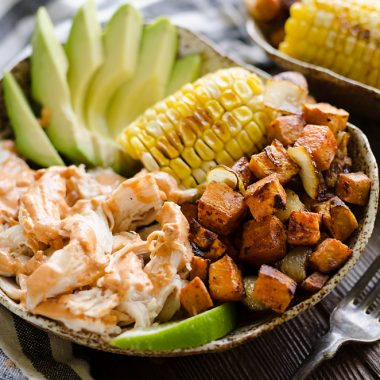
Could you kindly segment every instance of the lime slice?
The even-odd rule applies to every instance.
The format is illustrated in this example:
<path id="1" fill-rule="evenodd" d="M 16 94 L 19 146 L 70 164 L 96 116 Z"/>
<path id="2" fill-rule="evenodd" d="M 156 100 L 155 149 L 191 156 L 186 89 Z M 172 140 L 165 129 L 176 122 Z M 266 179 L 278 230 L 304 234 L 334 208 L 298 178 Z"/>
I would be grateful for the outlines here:
<path id="1" fill-rule="evenodd" d="M 194 347 L 202 345 L 224 336 L 234 329 L 236 322 L 236 317 L 235 304 L 227 303 L 210 310 L 189 318 L 179 321 L 166 323 L 153 327 L 128 330 L 115 338 L 109 343 L 118 348 L 159 351 L 167 351 L 176 349 Z"/>

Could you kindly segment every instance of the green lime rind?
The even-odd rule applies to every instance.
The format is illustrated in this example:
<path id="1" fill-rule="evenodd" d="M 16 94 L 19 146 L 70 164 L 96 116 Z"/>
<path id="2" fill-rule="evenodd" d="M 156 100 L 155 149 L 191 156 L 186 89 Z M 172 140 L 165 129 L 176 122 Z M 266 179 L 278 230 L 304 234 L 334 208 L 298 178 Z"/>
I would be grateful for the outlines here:
<path id="1" fill-rule="evenodd" d="M 236 325 L 236 309 L 234 304 L 227 303 L 192 317 L 179 321 L 166 323 L 153 327 L 129 330 L 114 338 L 110 343 L 111 345 L 119 348 L 140 350 L 157 351 L 168 351 L 199 346 L 210 342 L 224 336 L 234 329 Z"/>

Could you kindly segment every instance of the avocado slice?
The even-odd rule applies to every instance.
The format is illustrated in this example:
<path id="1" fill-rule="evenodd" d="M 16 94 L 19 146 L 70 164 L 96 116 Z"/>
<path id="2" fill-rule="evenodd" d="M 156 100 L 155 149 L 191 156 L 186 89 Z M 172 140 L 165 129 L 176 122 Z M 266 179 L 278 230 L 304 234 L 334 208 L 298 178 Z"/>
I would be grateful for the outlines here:
<path id="1" fill-rule="evenodd" d="M 64 166 L 65 164 L 57 152 L 35 117 L 26 98 L 21 88 L 10 72 L 5 72 L 3 79 L 3 83 L 4 97 L 6 108 L 15 136 L 16 145 L 18 152 L 28 159 L 43 167 L 47 167 L 55 165 Z"/>
<path id="2" fill-rule="evenodd" d="M 92 80 L 86 96 L 86 123 L 88 128 L 105 136 L 109 135 L 106 117 L 106 111 L 110 99 L 120 85 L 131 78 L 135 74 L 139 50 L 143 21 L 140 12 L 130 5 L 126 4 L 120 7 L 114 14 L 105 28 L 103 36 L 104 62 L 95 75 Z"/>
<path id="3" fill-rule="evenodd" d="M 32 91 L 32 95 L 35 100 L 51 112 L 51 119 L 46 129 L 46 132 L 56 149 L 66 157 L 72 161 L 90 164 L 95 164 L 95 155 L 91 138 L 86 129 L 80 125 L 77 118 L 72 109 L 70 93 L 66 77 L 68 62 L 63 48 L 55 37 L 54 28 L 47 12 L 45 8 L 41 7 L 37 12 L 36 25 L 32 40 L 31 73 Z"/>
<path id="4" fill-rule="evenodd" d="M 169 82 L 166 88 L 165 97 L 174 94 L 178 90 L 184 86 L 185 84 L 190 83 L 197 79 L 200 76 L 202 60 L 200 54 L 195 54 L 193 55 L 189 55 L 182 58 L 177 59 L 174 65 Z"/>
<path id="5" fill-rule="evenodd" d="M 123 84 L 112 99 L 108 111 L 108 118 L 109 126 L 113 136 L 117 136 L 122 130 L 126 126 L 145 110 L 152 105 L 164 97 L 166 86 L 172 70 L 177 52 L 178 44 L 178 36 L 176 27 L 171 24 L 169 19 L 165 18 L 160 18 L 150 25 L 146 26 L 144 29 L 138 63 L 138 68 L 136 74 L 132 80 Z"/>
<path id="6" fill-rule="evenodd" d="M 74 16 L 72 25 L 68 39 L 65 48 L 68 60 L 68 68 L 67 77 L 70 90 L 73 109 L 81 122 L 84 123 L 84 107 L 86 91 L 91 79 L 93 75 L 103 62 L 103 49 L 101 39 L 101 28 L 97 19 L 95 2 L 92 0 L 87 0 Z"/>

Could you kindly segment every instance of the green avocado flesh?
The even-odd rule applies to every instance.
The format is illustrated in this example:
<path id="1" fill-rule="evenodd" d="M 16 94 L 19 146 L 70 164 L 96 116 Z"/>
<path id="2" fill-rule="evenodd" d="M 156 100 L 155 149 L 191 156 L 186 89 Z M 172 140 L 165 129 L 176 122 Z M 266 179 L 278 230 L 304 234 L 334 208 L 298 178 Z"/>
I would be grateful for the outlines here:
<path id="1" fill-rule="evenodd" d="M 136 71 L 143 22 L 141 14 L 134 8 L 127 4 L 120 7 L 115 13 L 105 28 L 103 35 L 104 62 L 95 75 L 92 80 L 86 98 L 86 123 L 89 129 L 97 132 L 105 136 L 109 135 L 106 117 L 107 106 L 112 96 L 122 83 L 132 78 Z"/>
<path id="2" fill-rule="evenodd" d="M 49 139 L 41 127 L 33 113 L 28 102 L 23 93 L 21 88 L 14 78 L 11 73 L 4 73 L 3 84 L 5 103 L 8 115 L 15 135 L 16 145 L 18 152 L 35 163 L 42 166 L 65 165 L 61 158 L 51 143 Z"/>
<path id="3" fill-rule="evenodd" d="M 160 18 L 144 29 L 138 63 L 138 68 L 136 73 L 132 80 L 126 83 L 117 91 L 110 104 L 108 111 L 108 120 L 110 129 L 113 136 L 117 136 L 125 127 L 149 107 L 164 97 L 166 88 L 174 63 L 177 52 L 178 44 L 178 36 L 176 27 L 173 26 L 167 18 Z"/>
<path id="4" fill-rule="evenodd" d="M 80 126 L 71 106 L 71 100 L 69 88 L 67 82 L 66 75 L 68 64 L 64 50 L 56 38 L 54 33 L 54 29 L 50 19 L 45 9 L 41 7 L 37 13 L 36 27 L 33 35 L 32 44 L 33 50 L 31 58 L 32 97 L 51 112 L 51 119 L 46 129 L 46 133 L 57 150 L 72 161 L 90 164 L 95 164 L 95 159 L 94 152 L 90 137 L 85 129 Z"/>
<path id="5" fill-rule="evenodd" d="M 65 48 L 68 60 L 68 67 L 67 78 L 70 90 L 73 109 L 80 121 L 84 124 L 84 106 L 86 91 L 91 78 L 103 61 L 103 50 L 101 40 L 101 27 L 97 20 L 95 4 L 93 0 L 88 0 L 78 11 L 74 17 L 70 33 Z"/>
<path id="6" fill-rule="evenodd" d="M 176 61 L 173 69 L 171 75 L 169 82 L 167 86 L 165 96 L 168 96 L 173 94 L 187 83 L 191 83 L 199 77 L 201 70 L 201 62 L 202 64 L 201 56 L 197 54 L 191 55 L 181 58 Z"/>
<path id="7" fill-rule="evenodd" d="M 138 329 L 134 329 L 124 332 L 109 343 L 113 346 L 125 349 L 147 350 L 154 351 L 168 351 L 185 348 L 196 347 L 220 338 L 224 336 L 234 329 L 236 325 L 236 312 L 235 305 L 231 303 L 227 303 L 197 315 L 180 321 L 170 322 L 153 327 Z"/>

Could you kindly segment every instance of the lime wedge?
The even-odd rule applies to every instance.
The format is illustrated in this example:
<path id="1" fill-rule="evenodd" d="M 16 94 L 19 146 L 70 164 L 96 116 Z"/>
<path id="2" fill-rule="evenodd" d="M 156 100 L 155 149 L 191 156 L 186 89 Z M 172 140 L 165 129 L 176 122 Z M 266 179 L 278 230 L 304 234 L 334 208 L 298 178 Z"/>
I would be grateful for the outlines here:
<path id="1" fill-rule="evenodd" d="M 153 327 L 128 330 L 115 338 L 109 343 L 118 348 L 159 351 L 167 351 L 176 349 L 194 347 L 202 345 L 224 336 L 234 329 L 236 322 L 236 314 L 235 305 L 231 303 L 227 303 L 210 310 L 189 318 L 179 321 L 166 323 Z"/>

